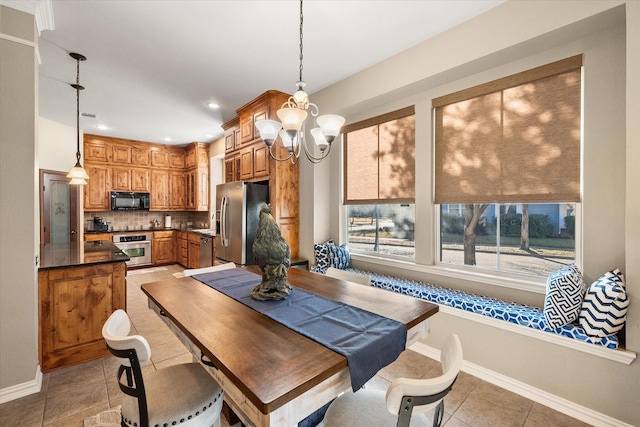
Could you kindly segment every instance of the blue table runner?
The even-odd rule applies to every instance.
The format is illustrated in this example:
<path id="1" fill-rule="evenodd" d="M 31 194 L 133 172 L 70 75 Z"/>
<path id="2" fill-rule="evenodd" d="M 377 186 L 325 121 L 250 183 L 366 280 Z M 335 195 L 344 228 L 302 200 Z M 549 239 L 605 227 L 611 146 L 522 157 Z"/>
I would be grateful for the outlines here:
<path id="1" fill-rule="evenodd" d="M 348 362 L 353 391 L 358 390 L 382 368 L 393 362 L 405 348 L 407 333 L 405 325 L 394 320 L 294 287 L 287 300 L 273 301 L 259 301 L 252 299 L 249 295 L 252 289 L 261 282 L 261 276 L 239 268 L 220 271 L 196 275 L 192 277 L 297 332 L 346 357 Z"/>

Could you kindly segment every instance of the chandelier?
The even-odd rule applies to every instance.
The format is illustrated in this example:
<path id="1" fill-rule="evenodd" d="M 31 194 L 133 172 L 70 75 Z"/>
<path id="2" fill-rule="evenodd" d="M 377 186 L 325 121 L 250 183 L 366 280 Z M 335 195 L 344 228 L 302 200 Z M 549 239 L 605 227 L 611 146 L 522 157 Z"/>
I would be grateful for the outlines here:
<path id="1" fill-rule="evenodd" d="M 318 116 L 319 110 L 317 106 L 309 101 L 309 96 L 304 90 L 306 83 L 302 80 L 303 62 L 303 1 L 300 0 L 300 51 L 299 80 L 296 84 L 297 90 L 281 107 L 276 113 L 280 121 L 272 120 L 260 120 L 255 123 L 261 138 L 268 147 L 270 156 L 277 161 L 285 161 L 290 160 L 293 164 L 297 163 L 302 151 L 312 163 L 318 163 L 328 156 L 331 148 L 331 144 L 339 133 L 345 121 L 343 117 L 336 115 L 326 115 Z M 316 119 L 317 126 L 310 131 L 316 145 L 320 152 L 320 156 L 315 155 L 313 149 L 308 147 L 305 135 L 305 123 L 309 114 Z M 273 151 L 275 142 L 279 135 L 283 146 L 288 152 L 288 157 L 278 158 Z"/>
<path id="2" fill-rule="evenodd" d="M 77 53 L 72 53 L 68 54 L 77 62 L 76 84 L 70 84 L 70 86 L 76 89 L 76 115 L 77 141 L 76 164 L 66 176 L 71 179 L 69 184 L 74 185 L 87 185 L 86 180 L 90 178 L 80 163 L 81 154 L 80 153 L 80 138 L 79 119 L 80 115 L 79 104 L 79 94 L 80 90 L 84 90 L 84 87 L 79 84 L 79 65 L 80 61 L 85 61 L 86 57 Z"/>

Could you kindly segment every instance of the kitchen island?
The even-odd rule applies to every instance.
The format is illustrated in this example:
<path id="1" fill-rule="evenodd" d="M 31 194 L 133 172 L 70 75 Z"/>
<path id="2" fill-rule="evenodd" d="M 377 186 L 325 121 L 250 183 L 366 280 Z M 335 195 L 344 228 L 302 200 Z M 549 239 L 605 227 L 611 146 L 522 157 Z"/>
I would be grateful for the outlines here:
<path id="1" fill-rule="evenodd" d="M 62 367 L 81 363 L 108 355 L 101 332 L 102 326 L 111 313 L 119 308 L 126 309 L 126 262 L 130 259 L 110 241 L 105 240 L 58 244 L 45 244 L 40 246 L 40 264 L 38 272 L 39 342 L 39 361 L 42 372 L 46 372 Z"/>

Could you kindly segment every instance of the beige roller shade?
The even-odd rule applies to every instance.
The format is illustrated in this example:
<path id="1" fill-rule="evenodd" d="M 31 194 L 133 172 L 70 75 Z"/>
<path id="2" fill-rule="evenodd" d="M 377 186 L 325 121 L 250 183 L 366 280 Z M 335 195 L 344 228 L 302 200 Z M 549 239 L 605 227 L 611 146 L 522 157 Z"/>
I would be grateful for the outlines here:
<path id="1" fill-rule="evenodd" d="M 581 86 L 582 56 L 580 55 L 432 100 L 435 113 L 435 203 L 467 203 L 520 202 L 524 203 L 559 202 L 580 202 Z"/>
<path id="2" fill-rule="evenodd" d="M 385 204 L 414 203 L 415 197 L 415 123 L 414 106 L 406 108 L 344 127 L 345 178 L 344 185 L 344 204 Z"/>

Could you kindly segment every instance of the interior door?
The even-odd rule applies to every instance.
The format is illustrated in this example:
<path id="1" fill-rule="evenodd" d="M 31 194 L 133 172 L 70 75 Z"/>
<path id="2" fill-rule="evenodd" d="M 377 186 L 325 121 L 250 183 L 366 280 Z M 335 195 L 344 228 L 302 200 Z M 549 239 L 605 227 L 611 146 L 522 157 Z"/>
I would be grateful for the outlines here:
<path id="1" fill-rule="evenodd" d="M 69 186 L 69 180 L 66 176 L 67 172 L 40 170 L 40 221 L 41 225 L 40 240 L 41 244 L 50 243 L 64 243 L 77 242 L 80 228 L 79 220 L 80 216 L 78 201 L 81 186 Z"/>

